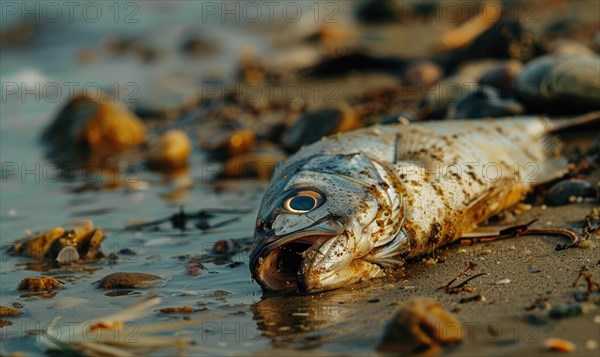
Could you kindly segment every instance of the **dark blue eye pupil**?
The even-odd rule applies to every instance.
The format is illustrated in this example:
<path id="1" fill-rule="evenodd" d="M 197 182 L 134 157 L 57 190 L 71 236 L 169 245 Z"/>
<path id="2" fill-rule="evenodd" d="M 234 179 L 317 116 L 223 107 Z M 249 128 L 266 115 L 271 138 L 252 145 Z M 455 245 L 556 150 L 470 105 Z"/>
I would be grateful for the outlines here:
<path id="1" fill-rule="evenodd" d="M 289 205 L 292 209 L 300 211 L 306 211 L 310 210 L 314 207 L 316 202 L 315 198 L 308 196 L 296 196 L 290 200 Z"/>

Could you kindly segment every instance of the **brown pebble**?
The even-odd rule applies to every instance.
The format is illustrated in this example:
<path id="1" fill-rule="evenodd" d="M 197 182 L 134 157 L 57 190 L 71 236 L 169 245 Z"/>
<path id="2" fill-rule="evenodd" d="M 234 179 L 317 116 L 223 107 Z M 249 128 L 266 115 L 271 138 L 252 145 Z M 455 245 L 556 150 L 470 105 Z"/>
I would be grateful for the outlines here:
<path id="1" fill-rule="evenodd" d="M 0 316 L 17 316 L 23 313 L 22 312 L 22 311 L 18 309 L 4 306 L 0 306 Z"/>
<path id="2" fill-rule="evenodd" d="M 224 254 L 228 253 L 229 249 L 229 244 L 227 240 L 219 240 L 214 244 L 213 248 L 213 252 L 214 252 L 217 254 Z"/>
<path id="3" fill-rule="evenodd" d="M 188 136 L 184 131 L 177 129 L 173 129 L 166 132 L 159 137 L 150 141 L 147 157 L 149 164 L 153 167 L 161 169 L 174 169 L 187 166 L 189 157 L 193 149 L 192 144 Z"/>
<path id="4" fill-rule="evenodd" d="M 144 288 L 155 287 L 159 285 L 162 278 L 156 275 L 152 274 L 132 272 L 119 272 L 108 275 L 101 280 L 99 286 L 104 289 L 125 288 Z"/>
<path id="5" fill-rule="evenodd" d="M 196 311 L 198 311 L 189 306 L 183 306 L 181 307 L 175 307 L 163 308 L 159 310 L 162 313 L 168 314 L 171 313 L 191 313 Z"/>
<path id="6" fill-rule="evenodd" d="M 11 321 L 3 319 L 0 319 L 0 328 L 7 326 L 11 326 L 13 323 Z"/>
<path id="7" fill-rule="evenodd" d="M 464 330 L 461 322 L 452 314 L 444 309 L 436 302 L 430 298 L 418 297 L 410 301 L 407 306 L 397 313 L 387 327 L 382 342 L 378 345 L 378 350 L 386 352 L 390 352 L 396 355 L 402 355 L 426 352 L 428 353 L 439 352 L 441 345 L 454 343 L 460 341 L 464 335 Z"/>
<path id="8" fill-rule="evenodd" d="M 44 291 L 49 292 L 62 285 L 62 283 L 55 279 L 50 277 L 43 276 L 41 277 L 28 277 L 22 280 L 19 284 L 17 289 L 24 291 L 33 291 L 35 292 L 40 291 Z"/>
<path id="9" fill-rule="evenodd" d="M 576 348 L 575 344 L 567 340 L 556 338 L 548 338 L 544 343 L 544 344 L 549 350 L 561 352 L 573 352 Z"/>

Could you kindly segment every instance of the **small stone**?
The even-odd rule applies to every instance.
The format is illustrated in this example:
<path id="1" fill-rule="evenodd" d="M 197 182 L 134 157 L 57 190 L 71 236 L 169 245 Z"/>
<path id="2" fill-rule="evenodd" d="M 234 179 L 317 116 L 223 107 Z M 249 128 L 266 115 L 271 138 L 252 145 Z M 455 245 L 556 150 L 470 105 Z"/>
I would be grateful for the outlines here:
<path id="1" fill-rule="evenodd" d="M 0 306 L 0 316 L 4 317 L 9 316 L 17 316 L 23 313 L 22 312 L 20 309 L 18 309 L 4 306 Z"/>
<path id="2" fill-rule="evenodd" d="M 468 254 L 468 251 L 467 250 L 463 248 L 464 249 L 460 249 L 457 253 L 466 254 Z"/>
<path id="3" fill-rule="evenodd" d="M 8 216 L 12 218 L 15 218 L 17 215 L 17 210 L 15 209 L 10 209 L 8 213 Z"/>
<path id="4" fill-rule="evenodd" d="M 512 246 L 509 246 L 509 250 L 516 250 L 516 247 L 514 245 L 510 245 Z"/>
<path id="5" fill-rule="evenodd" d="M 462 324 L 455 315 L 443 309 L 441 305 L 430 298 L 418 297 L 413 299 L 393 317 L 392 321 L 386 327 L 383 338 L 378 347 L 379 351 L 388 352 L 397 355 L 406 355 L 427 351 L 431 352 L 440 350 L 440 346 L 458 342 L 465 336 Z"/>
<path id="6" fill-rule="evenodd" d="M 189 157 L 191 154 L 193 149 L 192 144 L 188 136 L 184 131 L 177 129 L 170 129 L 159 137 L 154 139 L 149 142 L 149 149 L 146 156 L 149 164 L 152 168 L 170 170 L 187 166 Z"/>
<path id="7" fill-rule="evenodd" d="M 546 210 L 548 206 L 546 204 L 542 204 L 540 208 L 543 210 Z"/>
<path id="8" fill-rule="evenodd" d="M 218 240 L 213 246 L 213 252 L 215 252 L 217 254 L 225 254 L 229 252 L 229 244 L 227 240 Z"/>
<path id="9" fill-rule="evenodd" d="M 435 259 L 431 258 L 429 258 L 429 259 L 425 261 L 425 265 L 428 266 L 434 265 L 438 262 Z"/>
<path id="10" fill-rule="evenodd" d="M 2 328 L 6 326 L 11 326 L 13 323 L 11 321 L 3 319 L 0 319 L 0 328 Z"/>
<path id="11" fill-rule="evenodd" d="M 495 282 L 495 285 L 500 285 L 509 284 L 511 282 L 510 279 L 506 278 L 499 280 Z"/>
<path id="12" fill-rule="evenodd" d="M 581 240 L 578 246 L 579 248 L 586 249 L 594 248 L 595 247 L 594 243 L 590 240 L 588 239 L 584 239 L 586 240 Z"/>
<path id="13" fill-rule="evenodd" d="M 596 349 L 598 345 L 598 342 L 594 340 L 587 340 L 586 343 L 586 348 L 590 350 Z"/>
<path id="14" fill-rule="evenodd" d="M 25 291 L 42 292 L 40 291 L 50 292 L 59 287 L 63 285 L 61 282 L 53 278 L 45 276 L 40 277 L 28 277 L 22 280 L 19 284 L 17 289 L 20 290 Z"/>
<path id="15" fill-rule="evenodd" d="M 572 179 L 568 180 L 564 180 L 557 183 L 550 188 L 543 202 L 549 206 L 558 206 L 565 205 L 570 203 L 583 202 L 583 199 L 587 197 L 595 197 L 597 189 L 587 181 L 578 179 Z"/>
<path id="16" fill-rule="evenodd" d="M 528 249 L 523 249 L 521 252 L 522 255 L 531 255 L 532 253 L 532 251 Z"/>
<path id="17" fill-rule="evenodd" d="M 596 315 L 595 317 L 594 315 L 593 322 L 599 324 L 600 324 L 600 315 Z"/>
<path id="18" fill-rule="evenodd" d="M 481 251 L 480 255 L 490 255 L 492 254 L 492 250 L 488 249 L 484 249 L 486 250 Z"/>
<path id="19" fill-rule="evenodd" d="M 160 285 L 162 278 L 153 274 L 130 272 L 116 272 L 108 275 L 101 280 L 99 286 L 104 289 L 125 288 L 144 288 L 155 287 Z"/>
<path id="20" fill-rule="evenodd" d="M 549 350 L 561 352 L 573 352 L 576 348 L 575 344 L 569 341 L 563 339 L 555 338 L 548 338 L 544 343 L 544 344 Z"/>

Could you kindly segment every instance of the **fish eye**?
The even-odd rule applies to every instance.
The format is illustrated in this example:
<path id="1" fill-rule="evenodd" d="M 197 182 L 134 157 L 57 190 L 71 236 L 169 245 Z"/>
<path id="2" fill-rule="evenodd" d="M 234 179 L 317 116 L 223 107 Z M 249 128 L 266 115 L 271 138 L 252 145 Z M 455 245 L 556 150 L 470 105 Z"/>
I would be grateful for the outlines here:
<path id="1" fill-rule="evenodd" d="M 284 209 L 290 212 L 297 213 L 303 213 L 308 212 L 317 208 L 325 201 L 324 196 L 320 193 L 315 191 L 309 190 L 302 190 L 296 192 L 292 195 L 286 199 L 283 205 Z"/>

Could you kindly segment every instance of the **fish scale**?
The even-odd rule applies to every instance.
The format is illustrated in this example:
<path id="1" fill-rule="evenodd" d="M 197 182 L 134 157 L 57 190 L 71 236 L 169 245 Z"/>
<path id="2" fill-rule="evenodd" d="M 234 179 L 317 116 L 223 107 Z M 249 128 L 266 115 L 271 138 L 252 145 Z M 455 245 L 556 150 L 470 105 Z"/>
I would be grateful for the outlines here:
<path id="1" fill-rule="evenodd" d="M 370 127 L 328 137 L 303 148 L 278 166 L 269 188 L 265 194 L 257 220 L 256 244 L 251 255 L 251 269 L 253 276 L 265 289 L 274 290 L 296 289 L 302 292 L 323 291 L 366 279 L 385 275 L 384 266 L 403 263 L 404 259 L 421 255 L 450 242 L 475 229 L 479 223 L 523 199 L 532 187 L 559 177 L 566 171 L 566 160 L 558 155 L 560 141 L 551 139 L 550 132 L 570 126 L 598 120 L 600 113 L 591 113 L 574 119 L 554 121 L 541 117 L 440 121 Z M 322 199 L 306 212 L 287 212 L 284 203 L 303 193 L 298 190 L 313 191 Z M 303 243 L 316 241 L 302 262 L 293 261 L 281 248 L 301 235 Z M 288 266 L 284 273 L 287 286 L 280 286 L 272 266 Z M 296 222 L 293 232 L 278 236 L 284 218 L 289 231 L 290 222 Z M 330 221 L 337 224 L 335 231 L 310 222 Z"/>

